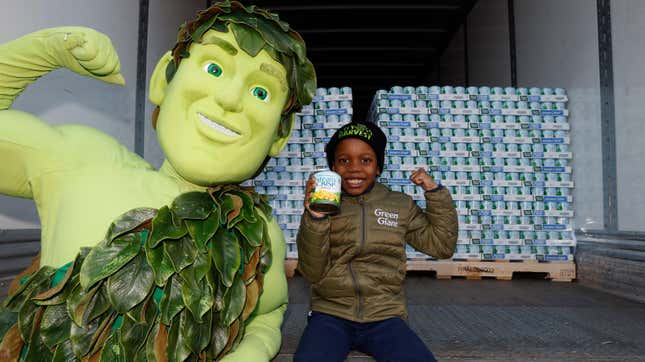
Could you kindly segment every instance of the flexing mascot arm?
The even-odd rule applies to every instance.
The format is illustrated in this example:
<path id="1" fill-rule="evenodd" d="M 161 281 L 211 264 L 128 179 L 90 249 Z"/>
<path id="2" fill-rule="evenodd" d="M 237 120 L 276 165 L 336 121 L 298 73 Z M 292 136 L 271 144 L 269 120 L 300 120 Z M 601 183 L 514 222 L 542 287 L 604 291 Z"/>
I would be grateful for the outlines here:
<path id="1" fill-rule="evenodd" d="M 40 77 L 57 68 L 65 67 L 76 73 L 88 76 L 111 83 L 125 84 L 120 72 L 120 64 L 117 54 L 108 37 L 90 28 L 76 27 L 57 27 L 38 31 L 4 44 L 0 45 L 0 161 L 3 171 L 0 177 L 0 193 L 19 197 L 32 198 L 32 193 L 29 186 L 30 169 L 47 170 L 46 164 L 50 157 L 56 157 L 57 150 L 64 141 L 60 131 L 44 123 L 32 115 L 18 111 L 8 110 L 16 97 L 30 84 Z"/>
<path id="2" fill-rule="evenodd" d="M 10 42 L 0 45 L 0 110 L 8 109 L 17 95 L 21 93 L 27 86 L 40 77 L 57 68 L 65 67 L 76 73 L 92 77 L 109 83 L 124 84 L 124 80 L 120 73 L 120 63 L 116 52 L 109 38 L 103 34 L 89 28 L 79 27 L 59 27 L 41 30 L 27 35 Z"/>

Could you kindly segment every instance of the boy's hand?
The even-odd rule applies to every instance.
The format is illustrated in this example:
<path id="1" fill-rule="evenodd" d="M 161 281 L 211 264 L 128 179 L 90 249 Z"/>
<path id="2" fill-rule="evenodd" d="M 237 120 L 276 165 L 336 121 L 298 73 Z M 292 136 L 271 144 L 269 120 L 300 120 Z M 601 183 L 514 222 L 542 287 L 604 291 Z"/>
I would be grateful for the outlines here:
<path id="1" fill-rule="evenodd" d="M 305 208 L 313 218 L 319 218 L 317 219 L 324 218 L 325 214 L 317 212 L 311 210 L 309 206 L 309 201 L 311 196 L 311 192 L 313 188 L 314 189 L 316 185 L 316 181 L 312 174 L 307 181 L 305 194 L 304 205 Z"/>
<path id="2" fill-rule="evenodd" d="M 430 175 L 429 176 L 424 168 L 419 168 L 411 174 L 410 179 L 415 185 L 420 186 L 426 191 L 431 191 L 439 186 Z"/>

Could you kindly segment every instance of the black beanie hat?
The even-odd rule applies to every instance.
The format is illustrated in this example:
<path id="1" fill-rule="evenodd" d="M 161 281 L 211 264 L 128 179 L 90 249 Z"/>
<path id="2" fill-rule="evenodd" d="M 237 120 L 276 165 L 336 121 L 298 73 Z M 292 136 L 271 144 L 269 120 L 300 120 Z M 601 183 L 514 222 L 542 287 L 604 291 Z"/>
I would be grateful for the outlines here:
<path id="1" fill-rule="evenodd" d="M 334 162 L 336 148 L 342 139 L 351 138 L 357 138 L 369 144 L 376 154 L 378 166 L 381 173 L 384 169 L 384 157 L 387 139 L 383 132 L 375 123 L 369 122 L 352 122 L 343 126 L 335 132 L 326 146 L 325 150 L 328 164 L 331 170 Z"/>

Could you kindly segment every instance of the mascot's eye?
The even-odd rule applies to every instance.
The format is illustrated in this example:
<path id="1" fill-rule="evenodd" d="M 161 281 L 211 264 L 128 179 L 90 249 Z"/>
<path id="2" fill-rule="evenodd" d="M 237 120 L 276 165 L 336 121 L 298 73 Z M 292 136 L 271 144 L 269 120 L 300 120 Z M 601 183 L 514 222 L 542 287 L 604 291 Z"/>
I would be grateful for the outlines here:
<path id="1" fill-rule="evenodd" d="M 251 94 L 255 97 L 262 101 L 267 102 L 269 101 L 269 95 L 268 91 L 265 88 L 257 86 L 252 88 L 251 89 Z"/>
<path id="2" fill-rule="evenodd" d="M 223 71 L 221 67 L 218 64 L 214 63 L 209 63 L 204 66 L 204 70 L 208 73 L 216 77 L 218 77 L 222 75 Z"/>

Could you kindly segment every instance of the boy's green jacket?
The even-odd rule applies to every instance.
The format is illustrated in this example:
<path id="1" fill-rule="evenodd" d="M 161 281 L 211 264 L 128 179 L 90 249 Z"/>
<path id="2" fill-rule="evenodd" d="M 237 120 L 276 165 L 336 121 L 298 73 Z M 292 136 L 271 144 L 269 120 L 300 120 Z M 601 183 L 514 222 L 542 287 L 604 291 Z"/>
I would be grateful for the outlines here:
<path id="1" fill-rule="evenodd" d="M 298 269 L 303 276 L 312 283 L 311 309 L 357 322 L 370 322 L 383 320 L 392 317 L 407 317 L 404 292 L 402 288 L 406 270 L 406 243 L 411 244 L 415 249 L 440 259 L 449 257 L 453 254 L 458 234 L 458 219 L 450 193 L 444 188 L 431 192 L 426 192 L 427 209 L 425 213 L 417 206 L 412 198 L 404 193 L 391 191 L 377 182 L 370 192 L 356 197 L 343 195 L 340 213 L 323 219 L 314 219 L 306 211 L 303 216 L 298 234 Z"/>

